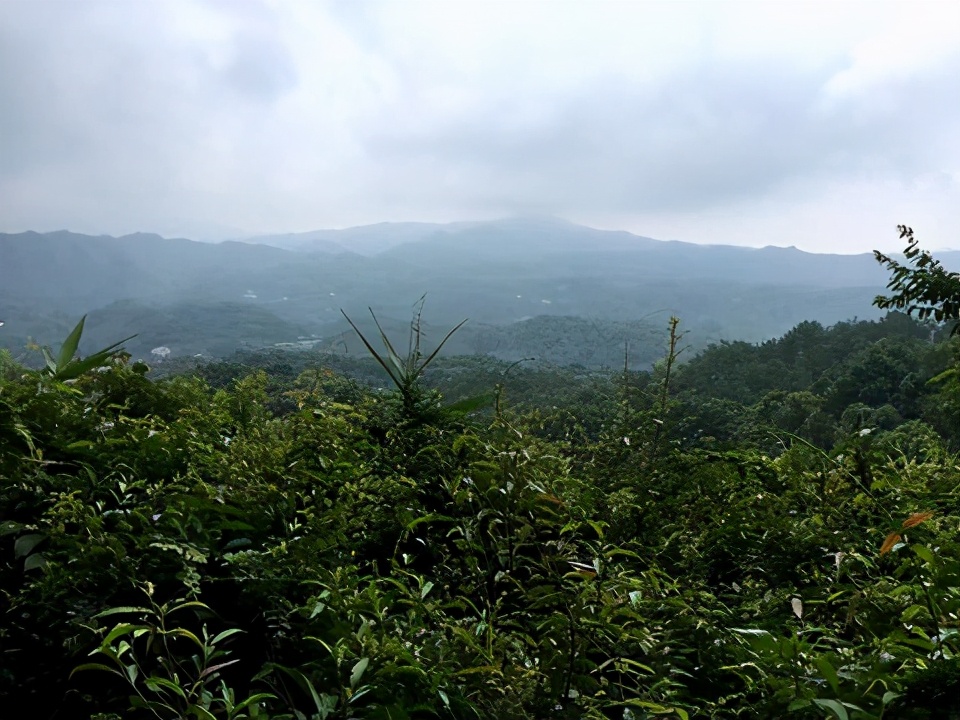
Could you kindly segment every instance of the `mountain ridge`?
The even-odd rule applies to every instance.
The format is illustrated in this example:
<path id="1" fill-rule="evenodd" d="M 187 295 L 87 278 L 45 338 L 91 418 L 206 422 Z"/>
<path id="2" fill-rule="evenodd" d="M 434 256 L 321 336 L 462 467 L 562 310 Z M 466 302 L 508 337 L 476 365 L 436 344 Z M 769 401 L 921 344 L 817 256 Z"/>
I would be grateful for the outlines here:
<path id="1" fill-rule="evenodd" d="M 207 243 L 146 233 L 93 236 L 67 232 L 0 234 L 0 310 L 6 325 L 0 332 L 0 345 L 21 348 L 29 336 L 46 343 L 57 342 L 68 316 L 103 311 L 107 330 L 112 319 L 125 328 L 140 319 L 147 328 L 166 328 L 134 341 L 139 352 L 161 335 L 168 345 L 171 326 L 183 325 L 184 349 L 227 348 L 230 336 L 249 345 L 251 338 L 296 345 L 298 336 L 334 337 L 345 330 L 340 308 L 357 317 L 370 305 L 383 317 L 408 318 L 415 299 L 428 293 L 427 314 L 436 325 L 451 324 L 467 317 L 479 325 L 504 328 L 540 316 L 582 318 L 611 325 L 589 342 L 607 342 L 631 322 L 661 310 L 680 316 L 697 345 L 720 340 L 762 341 L 783 333 L 804 319 L 830 324 L 855 317 L 879 317 L 872 298 L 884 291 L 887 275 L 871 254 L 847 255 L 814 253 L 775 246 L 755 248 L 658 240 L 623 231 L 593 229 L 558 219 L 528 218 L 458 223 L 388 223 L 294 235 L 261 236 L 288 244 L 286 249 L 252 239 Z M 498 341 L 491 330 L 476 347 L 520 347 L 514 329 Z M 559 324 L 539 323 L 537 332 L 561 332 Z M 959 264 L 960 253 L 943 255 L 944 265 Z M 201 306 L 215 309 L 205 314 L 193 311 Z M 283 329 L 277 333 L 264 331 L 272 324 Z M 218 340 L 204 344 L 204 332 Z M 544 340 L 544 347 L 567 347 Z M 251 308 L 246 322 L 241 307 Z M 580 333 L 571 321 L 568 332 Z M 348 250 L 350 241 L 362 252 Z"/>

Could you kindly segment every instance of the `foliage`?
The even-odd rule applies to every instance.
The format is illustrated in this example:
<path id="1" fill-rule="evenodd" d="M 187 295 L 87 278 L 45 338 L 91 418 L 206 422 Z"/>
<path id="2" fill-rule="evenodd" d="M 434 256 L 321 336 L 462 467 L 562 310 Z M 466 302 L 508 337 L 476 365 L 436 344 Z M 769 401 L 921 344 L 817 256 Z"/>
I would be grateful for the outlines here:
<path id="1" fill-rule="evenodd" d="M 805 323 L 780 340 L 759 346 L 718 346 L 681 366 L 676 323 L 664 359 L 649 373 L 599 374 L 578 370 L 484 364 L 478 360 L 426 365 L 417 348 L 399 364 L 397 392 L 370 390 L 325 367 L 210 366 L 197 375 L 150 379 L 147 367 L 119 354 L 66 381 L 42 378 L 0 355 L 0 698 L 29 705 L 32 717 L 167 718 L 625 718 L 934 718 L 959 713 L 960 593 L 960 469 L 954 408 L 960 406 L 951 339 L 930 344 L 926 328 L 897 315 L 881 323 L 851 323 L 831 329 Z M 450 381 L 467 398 L 503 382 L 498 406 L 450 406 L 426 383 Z M 753 377 L 738 389 L 737 371 Z"/>
<path id="2" fill-rule="evenodd" d="M 950 334 L 956 334 L 960 327 L 957 323 L 960 319 L 960 274 L 948 271 L 927 251 L 921 249 L 912 229 L 904 225 L 899 225 L 900 240 L 908 240 L 904 255 L 908 264 L 903 264 L 875 250 L 876 260 L 885 265 L 892 275 L 887 287 L 894 293 L 889 296 L 878 296 L 874 302 L 879 308 L 905 310 L 909 314 L 916 313 L 921 320 L 931 318 L 937 322 L 955 321 Z"/>

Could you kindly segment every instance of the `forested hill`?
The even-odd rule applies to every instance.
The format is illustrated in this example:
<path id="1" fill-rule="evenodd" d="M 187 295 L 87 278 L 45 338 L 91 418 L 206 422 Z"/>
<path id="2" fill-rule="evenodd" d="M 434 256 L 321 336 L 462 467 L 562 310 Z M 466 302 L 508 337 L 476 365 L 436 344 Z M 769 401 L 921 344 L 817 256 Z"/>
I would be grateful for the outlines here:
<path id="1" fill-rule="evenodd" d="M 268 347 L 276 344 L 321 341 L 332 347 L 348 328 L 339 309 L 359 318 L 371 305 L 383 321 L 401 327 L 409 321 L 411 304 L 427 292 L 426 319 L 440 328 L 470 317 L 471 322 L 449 349 L 456 353 L 477 352 L 512 361 L 532 353 L 559 364 L 581 362 L 607 367 L 629 342 L 638 367 L 648 364 L 656 353 L 646 341 L 671 313 L 682 318 L 695 347 L 719 341 L 760 341 L 781 335 L 805 319 L 828 325 L 855 317 L 879 317 L 869 304 L 885 283 L 884 273 L 871 256 L 816 255 L 789 248 L 754 249 L 658 241 L 621 232 L 600 231 L 551 219 L 518 219 L 449 225 L 393 224 L 212 244 L 140 234 L 116 238 L 68 233 L 0 235 L 0 307 L 3 312 L 0 345 L 19 351 L 31 336 L 43 344 L 57 341 L 85 313 L 91 313 L 85 338 L 88 349 L 114 340 L 118 326 L 140 333 L 128 348 L 144 358 L 157 346 L 169 347 L 172 356 L 198 355 L 221 356 L 239 347 Z M 573 324 L 539 322 L 540 337 L 532 348 L 517 340 L 519 324 L 542 316 L 587 322 L 603 347 L 567 354 L 568 339 L 579 331 Z"/>

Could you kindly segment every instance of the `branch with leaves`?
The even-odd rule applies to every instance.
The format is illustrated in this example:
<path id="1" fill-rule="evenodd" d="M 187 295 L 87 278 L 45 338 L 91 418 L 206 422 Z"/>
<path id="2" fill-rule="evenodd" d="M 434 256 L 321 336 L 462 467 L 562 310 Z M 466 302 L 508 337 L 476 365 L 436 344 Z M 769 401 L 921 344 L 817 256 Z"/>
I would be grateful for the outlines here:
<path id="1" fill-rule="evenodd" d="M 907 263 L 902 263 L 878 251 L 874 251 L 874 257 L 892 273 L 887 287 L 894 294 L 887 296 L 877 296 L 873 302 L 878 308 L 902 310 L 909 314 L 915 314 L 921 320 L 932 319 L 938 322 L 955 321 L 951 334 L 956 334 L 960 328 L 960 274 L 947 271 L 928 251 L 920 249 L 912 228 L 899 224 L 900 239 L 907 239 L 907 246 L 903 253 Z"/>

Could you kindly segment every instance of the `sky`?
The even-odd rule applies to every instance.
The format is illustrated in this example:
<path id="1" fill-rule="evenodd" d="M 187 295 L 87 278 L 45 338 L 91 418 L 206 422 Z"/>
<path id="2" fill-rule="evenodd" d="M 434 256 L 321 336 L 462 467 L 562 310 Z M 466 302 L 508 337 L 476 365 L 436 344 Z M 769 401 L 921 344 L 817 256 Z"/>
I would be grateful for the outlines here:
<path id="1" fill-rule="evenodd" d="M 732 2 L 474 1 L 252 0 L 0 0 L 0 231 L 153 232 L 208 240 L 395 221 L 445 222 L 546 214 L 595 227 L 700 243 L 795 246 L 820 253 L 900 249 L 896 224 L 910 224 L 926 248 L 960 247 L 960 2 Z"/>

